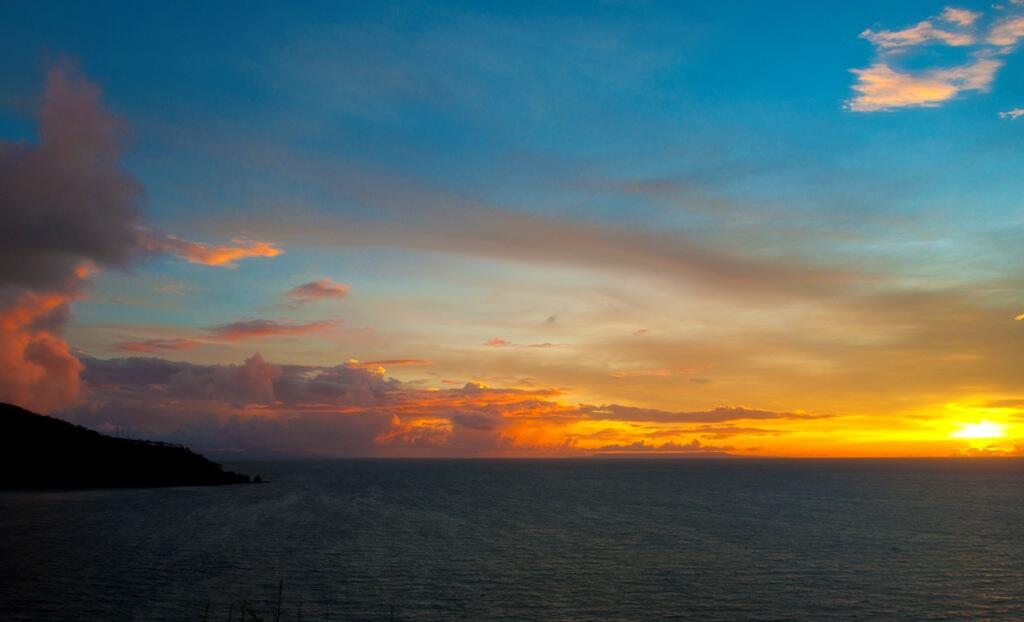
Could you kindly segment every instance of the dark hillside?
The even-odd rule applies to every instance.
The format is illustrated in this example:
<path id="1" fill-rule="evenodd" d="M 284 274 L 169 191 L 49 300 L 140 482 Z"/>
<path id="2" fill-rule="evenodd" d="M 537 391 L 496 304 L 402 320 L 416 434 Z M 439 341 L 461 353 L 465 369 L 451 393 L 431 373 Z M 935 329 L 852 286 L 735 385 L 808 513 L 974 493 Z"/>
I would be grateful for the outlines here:
<path id="1" fill-rule="evenodd" d="M 0 488 L 146 487 L 188 485 L 218 485 L 250 482 L 248 476 L 224 471 L 221 466 L 182 446 L 146 441 L 110 437 L 56 418 L 39 415 L 11 404 L 0 404 Z"/>

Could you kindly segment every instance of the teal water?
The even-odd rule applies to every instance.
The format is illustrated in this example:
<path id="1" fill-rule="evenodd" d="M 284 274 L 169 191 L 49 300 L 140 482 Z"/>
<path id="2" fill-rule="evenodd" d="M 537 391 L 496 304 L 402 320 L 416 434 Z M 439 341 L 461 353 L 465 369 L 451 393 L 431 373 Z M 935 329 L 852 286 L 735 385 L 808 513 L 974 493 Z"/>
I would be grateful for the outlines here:
<path id="1" fill-rule="evenodd" d="M 273 480 L 265 486 L 0 493 L 0 610 L 5 620 L 201 620 L 227 620 L 243 601 L 264 614 L 275 607 L 279 584 L 286 619 L 323 620 L 445 620 L 558 620 L 1023 619 L 1024 609 L 1024 462 L 1013 460 L 786 461 L 766 460 L 372 461 L 372 460 L 230 464 L 232 468 Z"/>

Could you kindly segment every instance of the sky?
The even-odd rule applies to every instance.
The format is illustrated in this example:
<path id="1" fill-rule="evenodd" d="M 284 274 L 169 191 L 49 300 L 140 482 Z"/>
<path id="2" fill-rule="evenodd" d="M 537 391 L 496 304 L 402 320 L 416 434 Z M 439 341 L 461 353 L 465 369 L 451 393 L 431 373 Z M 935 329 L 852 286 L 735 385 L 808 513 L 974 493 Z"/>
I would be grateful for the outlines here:
<path id="1" fill-rule="evenodd" d="M 394 456 L 1009 456 L 1024 453 L 1024 198 L 1024 0 L 999 3 L 869 2 L 785 3 L 742 2 L 432 3 L 176 3 L 154 9 L 134 3 L 23 3 L 7 8 L 0 26 L 0 319 L 0 399 L 115 434 L 174 441 L 220 455 Z"/>

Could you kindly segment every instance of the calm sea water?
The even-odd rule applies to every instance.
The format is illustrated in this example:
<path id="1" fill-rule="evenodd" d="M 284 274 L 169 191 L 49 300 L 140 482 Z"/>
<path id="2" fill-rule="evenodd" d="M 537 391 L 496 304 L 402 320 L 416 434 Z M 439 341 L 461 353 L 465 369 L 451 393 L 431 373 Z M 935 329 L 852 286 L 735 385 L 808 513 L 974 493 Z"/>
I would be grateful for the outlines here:
<path id="1" fill-rule="evenodd" d="M 349 461 L 230 464 L 273 481 L 263 486 L 0 494 L 0 611 L 4 620 L 203 620 L 237 619 L 242 600 L 264 615 L 275 607 L 280 584 L 285 618 L 319 620 L 429 620 L 1024 619 L 1024 463 L 1017 461 L 722 461 L 718 460 L 642 461 Z"/>

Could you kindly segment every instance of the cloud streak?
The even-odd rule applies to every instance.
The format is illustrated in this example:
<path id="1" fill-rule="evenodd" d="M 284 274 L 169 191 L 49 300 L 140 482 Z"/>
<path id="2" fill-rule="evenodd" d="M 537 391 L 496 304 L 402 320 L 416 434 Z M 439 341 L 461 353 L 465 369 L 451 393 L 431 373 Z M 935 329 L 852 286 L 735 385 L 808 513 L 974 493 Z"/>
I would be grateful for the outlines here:
<path id="1" fill-rule="evenodd" d="M 723 406 L 703 411 L 688 411 L 676 412 L 653 409 L 633 407 L 614 404 L 602 405 L 604 406 L 580 405 L 580 412 L 594 419 L 613 421 L 635 421 L 665 423 L 720 423 L 729 421 L 752 420 L 809 420 L 830 418 L 828 415 L 794 412 L 778 412 L 732 406 Z"/>
<path id="2" fill-rule="evenodd" d="M 935 42 L 951 46 L 966 46 L 974 43 L 975 39 L 971 34 L 953 32 L 936 27 L 931 20 L 925 20 L 907 29 L 896 31 L 873 31 L 868 29 L 861 33 L 860 37 L 869 41 L 878 48 L 885 49 L 892 49 L 925 44 Z M 957 15 L 962 19 L 965 17 Z"/>
<path id="3" fill-rule="evenodd" d="M 164 339 L 159 338 L 140 341 L 127 341 L 116 344 L 115 349 L 119 351 L 133 353 L 154 353 L 191 350 L 201 345 L 199 342 L 193 340 L 181 338 Z"/>
<path id="4" fill-rule="evenodd" d="M 325 278 L 295 286 L 285 293 L 285 297 L 299 302 L 308 302 L 327 299 L 338 299 L 347 297 L 351 288 L 348 285 L 335 282 L 328 278 Z"/>
<path id="5" fill-rule="evenodd" d="M 243 238 L 234 238 L 231 244 L 223 245 L 215 245 L 187 240 L 173 235 L 148 232 L 142 238 L 144 248 L 150 252 L 171 254 L 194 264 L 231 268 L 236 268 L 239 261 L 251 258 L 270 258 L 280 256 L 284 251 L 272 243 L 250 240 Z"/>
<path id="6" fill-rule="evenodd" d="M 684 233 L 670 234 L 608 227 L 598 224 L 524 213 L 474 204 L 463 208 L 440 207 L 428 210 L 420 206 L 403 206 L 401 222 L 350 222 L 324 213 L 307 222 L 294 218 L 283 220 L 271 212 L 247 221 L 247 225 L 284 241 L 335 248 L 358 247 L 386 247 L 492 258 L 542 265 L 555 264 L 593 268 L 638 271 L 721 291 L 744 291 L 779 297 L 830 292 L 838 287 L 870 281 L 871 276 L 854 270 L 817 266 L 786 258 L 749 258 L 721 247 L 697 243 Z"/>
<path id="7" fill-rule="evenodd" d="M 334 328 L 341 323 L 336 320 L 325 320 L 306 323 L 287 323 L 264 319 L 244 320 L 211 327 L 207 330 L 212 337 L 229 341 L 235 341 L 278 336 L 302 335 L 327 331 Z"/>

